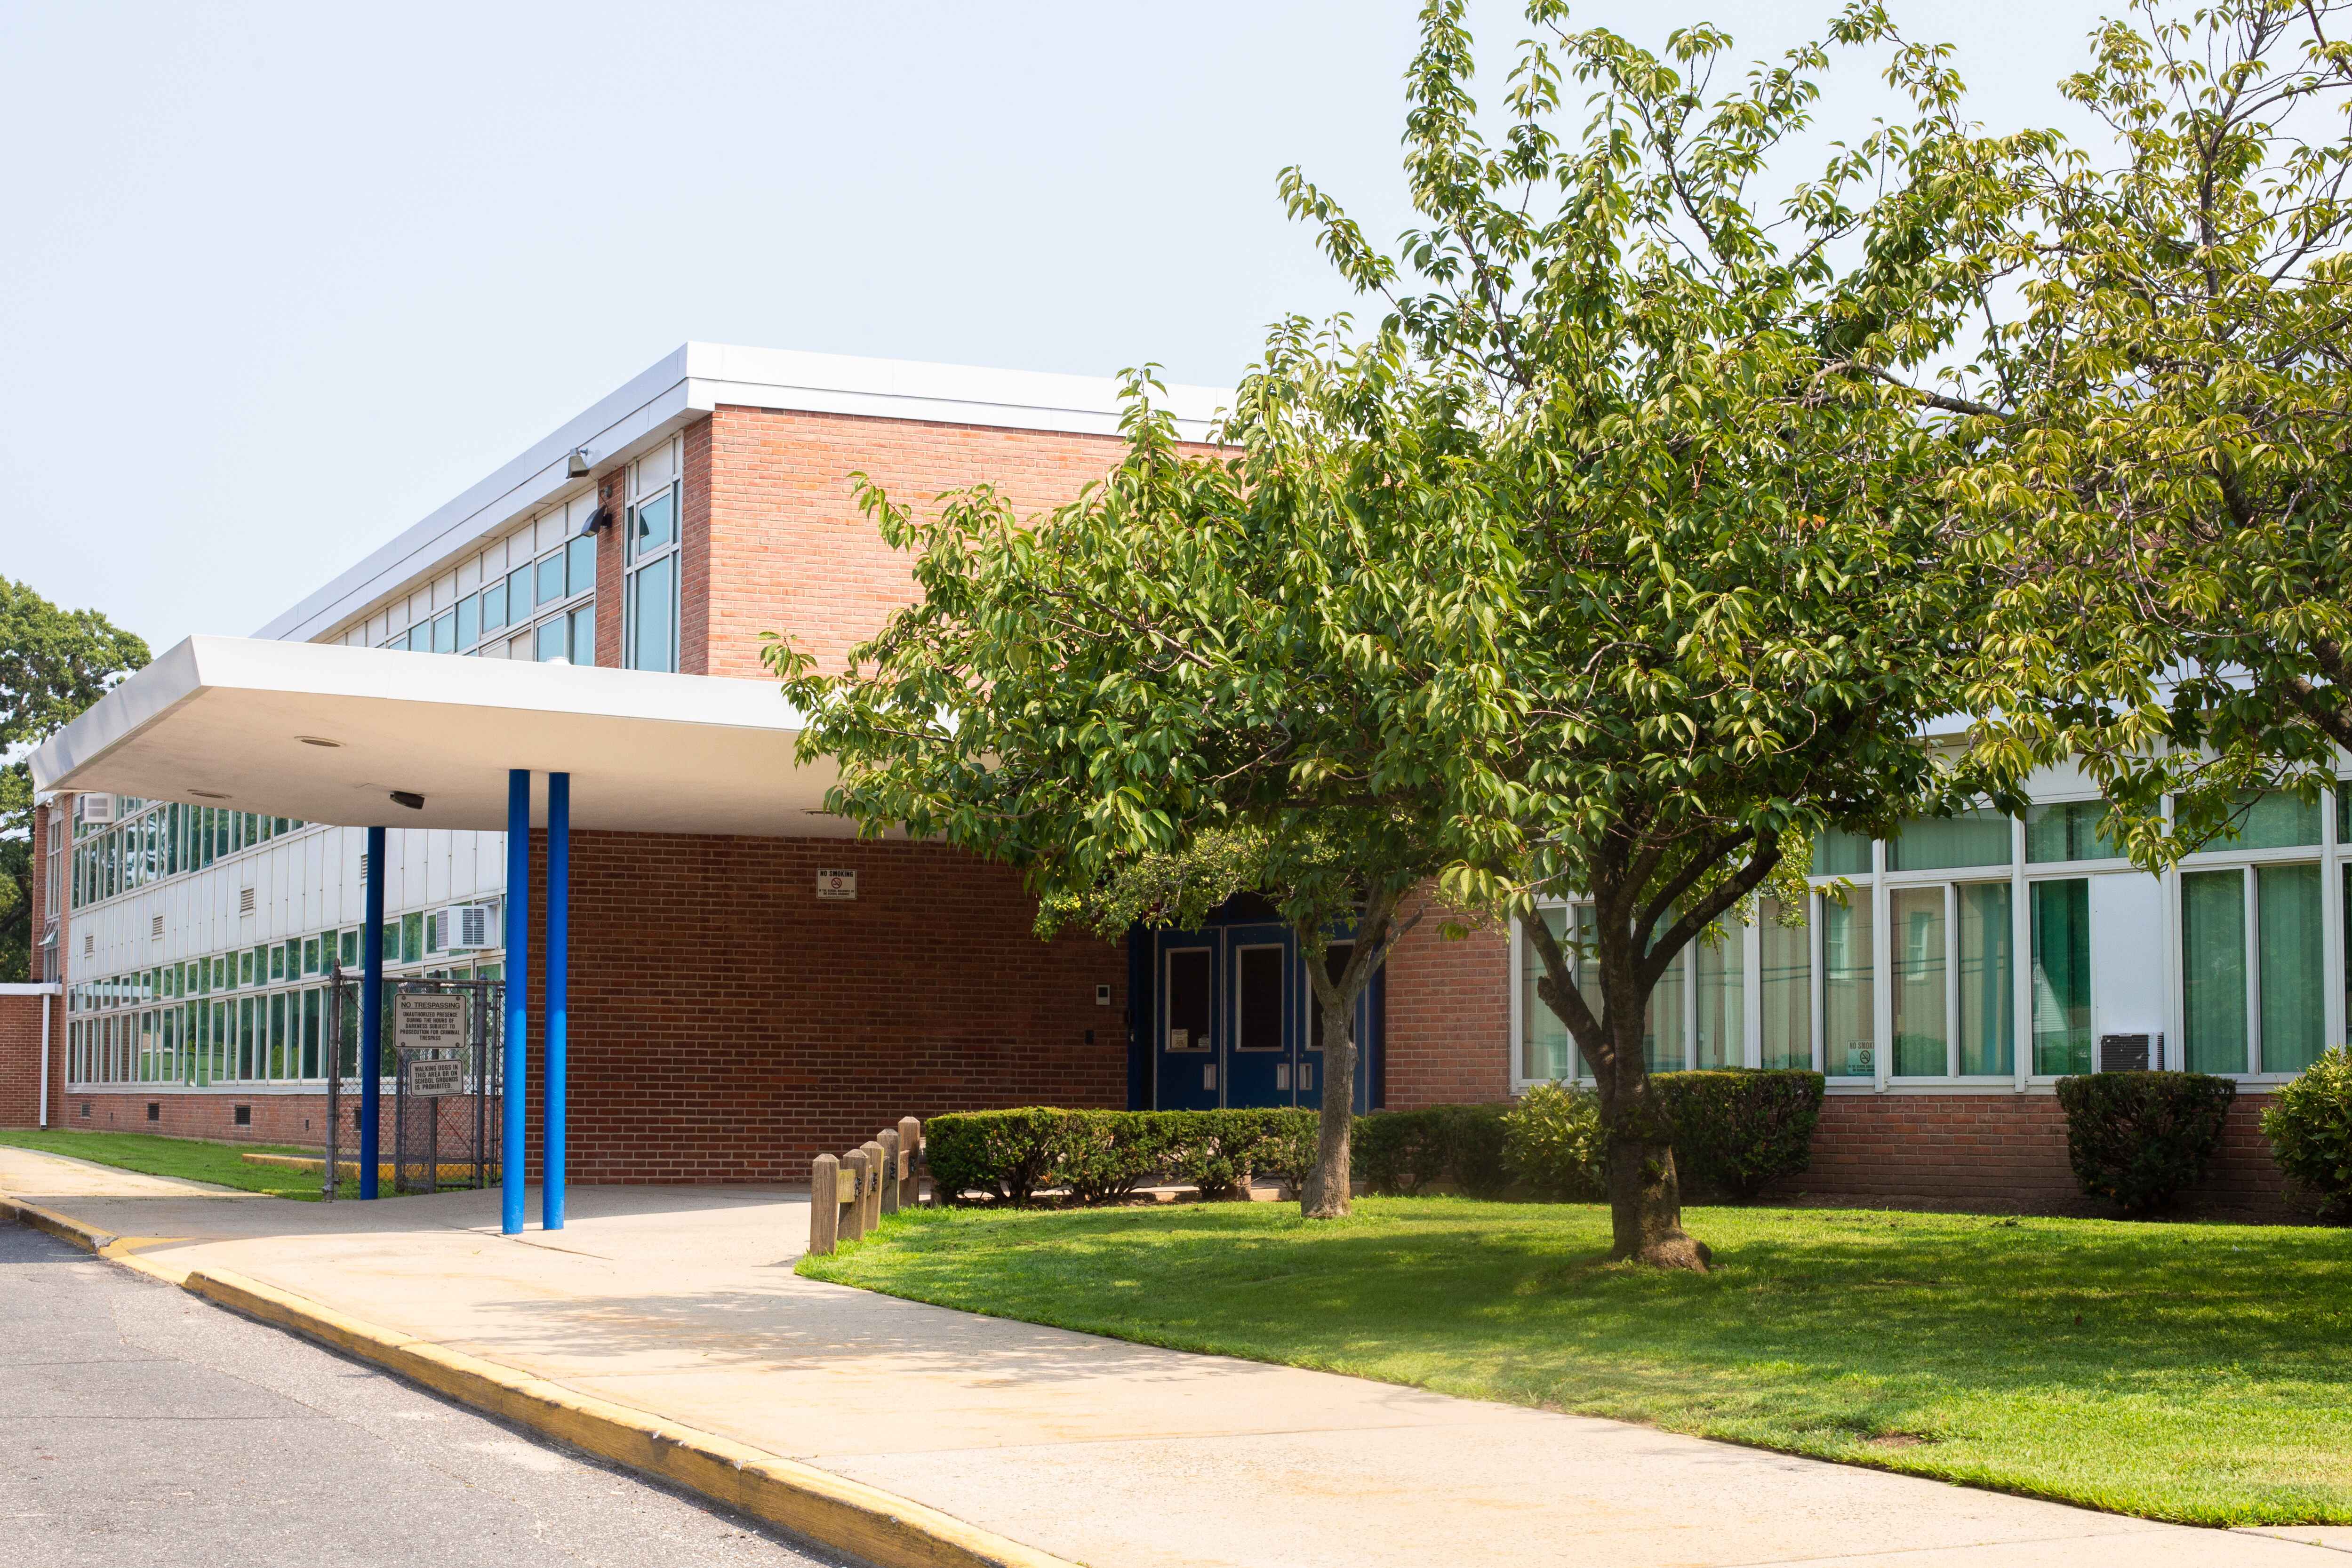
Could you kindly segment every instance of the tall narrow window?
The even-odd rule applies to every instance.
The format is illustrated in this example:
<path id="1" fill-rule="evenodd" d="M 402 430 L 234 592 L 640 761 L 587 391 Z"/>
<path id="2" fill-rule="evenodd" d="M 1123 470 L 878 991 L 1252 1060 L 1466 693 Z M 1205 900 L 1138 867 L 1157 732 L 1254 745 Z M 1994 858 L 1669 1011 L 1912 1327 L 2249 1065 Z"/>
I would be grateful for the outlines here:
<path id="1" fill-rule="evenodd" d="M 633 668 L 673 672 L 677 667 L 677 637 L 679 544 L 677 485 L 674 482 L 640 499 L 630 510 L 626 533 L 628 574 L 625 604 L 625 664 Z"/>
<path id="2" fill-rule="evenodd" d="M 2032 961 L 2032 984 L 2033 1073 L 2044 1076 L 2079 1075 L 2092 1071 L 2092 1040 L 2088 879 L 2037 881 L 2031 886 Z"/>
<path id="3" fill-rule="evenodd" d="M 1957 887 L 1958 1073 L 1963 1076 L 2003 1076 L 2014 1073 L 2014 998 L 2012 950 L 2011 889 L 2007 882 L 1967 883 Z"/>
<path id="4" fill-rule="evenodd" d="M 1898 888 L 1890 894 L 1894 1002 L 1894 1075 L 1900 1077 L 1941 1077 L 1948 1073 L 1947 1039 L 1946 891 L 1942 886 Z"/>
<path id="5" fill-rule="evenodd" d="M 1531 1080 L 1557 1080 L 1582 1075 L 1581 1062 L 1577 1059 L 1567 1026 L 1538 992 L 1546 971 L 1532 944 L 1521 939 L 1521 1078 Z M 1543 919 L 1555 939 L 1565 942 L 1569 910 L 1561 908 L 1542 909 L 1535 918 Z"/>
<path id="6" fill-rule="evenodd" d="M 1825 897 L 1818 900 L 1822 924 L 1823 1022 L 1827 1073 L 1832 1077 L 1870 1078 L 1875 1074 L 1874 1003 L 1873 921 L 1866 889 L 1857 889 L 1843 905 Z"/>
<path id="7" fill-rule="evenodd" d="M 1787 923 L 1780 900 L 1767 897 L 1759 902 L 1759 953 L 1758 980 L 1762 1014 L 1761 1066 L 1768 1068 L 1810 1069 L 1812 1066 L 1811 930 L 1807 924 Z"/>
<path id="8" fill-rule="evenodd" d="M 2235 869 L 2187 873 L 2181 877 L 2183 978 L 2186 1019 L 2185 1064 L 2190 1071 L 2241 1075 L 2248 1070 L 2248 1037 L 2244 872 Z"/>
<path id="9" fill-rule="evenodd" d="M 2323 1006 L 2324 976 L 2320 868 L 2315 864 L 2262 866 L 2255 872 L 2257 910 L 2260 1070 L 2264 1073 L 2296 1073 L 2310 1066 L 2326 1047 Z"/>
<path id="10" fill-rule="evenodd" d="M 1702 1068 L 1744 1066 L 1745 1061 L 1744 927 L 1727 920 L 1718 923 L 1721 940 L 1711 947 L 1704 941 L 1696 945 L 1696 1065 Z"/>

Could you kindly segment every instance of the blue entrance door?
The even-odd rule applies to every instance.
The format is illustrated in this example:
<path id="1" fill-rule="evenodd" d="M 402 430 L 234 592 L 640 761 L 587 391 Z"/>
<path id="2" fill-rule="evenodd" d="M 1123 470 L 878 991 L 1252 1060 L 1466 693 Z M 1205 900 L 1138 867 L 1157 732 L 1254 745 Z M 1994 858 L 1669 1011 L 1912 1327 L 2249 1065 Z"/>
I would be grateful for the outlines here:
<path id="1" fill-rule="evenodd" d="M 1201 932 L 1159 932 L 1154 943 L 1157 964 L 1154 1050 L 1157 1108 L 1168 1110 L 1207 1110 L 1223 1106 L 1223 1037 L 1221 932 L 1213 929 Z"/>
<path id="2" fill-rule="evenodd" d="M 1228 987 L 1227 1104 L 1235 1107 L 1271 1107 L 1295 1104 L 1300 1021 L 1295 938 L 1287 926 L 1278 924 L 1238 924 L 1224 928 Z"/>

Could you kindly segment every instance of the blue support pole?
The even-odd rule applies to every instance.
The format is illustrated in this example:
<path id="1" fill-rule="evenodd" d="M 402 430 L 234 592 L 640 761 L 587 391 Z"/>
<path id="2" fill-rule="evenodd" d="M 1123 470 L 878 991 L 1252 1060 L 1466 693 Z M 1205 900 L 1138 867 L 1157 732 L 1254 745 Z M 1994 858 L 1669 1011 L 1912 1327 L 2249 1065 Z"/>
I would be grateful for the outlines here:
<path id="1" fill-rule="evenodd" d="M 546 903 L 545 1016 L 542 1228 L 556 1231 L 564 1226 L 568 1019 L 568 944 L 570 791 L 568 772 L 551 772 L 548 776 L 548 876 Z"/>
<path id="2" fill-rule="evenodd" d="M 503 937 L 505 966 L 505 1022 L 502 1076 L 501 1233 L 517 1236 L 524 1230 L 527 1077 L 528 872 L 531 775 L 528 770 L 509 770 L 505 911 Z"/>
<path id="3" fill-rule="evenodd" d="M 362 974 L 361 1004 L 359 1184 L 361 1199 L 378 1198 L 380 1092 L 384 954 L 383 934 L 384 905 L 386 829 L 372 826 L 366 835 L 364 893 L 365 922 L 362 934 Z"/>

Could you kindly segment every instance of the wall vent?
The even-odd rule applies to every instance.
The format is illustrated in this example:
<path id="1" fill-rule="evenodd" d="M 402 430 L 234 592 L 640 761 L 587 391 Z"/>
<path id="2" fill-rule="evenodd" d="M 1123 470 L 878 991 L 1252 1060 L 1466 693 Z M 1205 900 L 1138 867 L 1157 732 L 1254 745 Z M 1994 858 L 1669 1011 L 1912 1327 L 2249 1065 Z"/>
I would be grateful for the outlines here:
<path id="1" fill-rule="evenodd" d="M 247 1126 L 251 1125 L 251 1107 L 247 1105 L 237 1105 L 233 1108 L 233 1125 Z"/>
<path id="2" fill-rule="evenodd" d="M 240 889 L 238 910 L 240 916 L 250 915 L 256 913 L 256 889 L 250 886 Z"/>
<path id="3" fill-rule="evenodd" d="M 85 932 L 83 953 L 85 957 L 94 956 L 95 939 L 94 932 Z"/>
<path id="4" fill-rule="evenodd" d="M 151 938 L 159 939 L 164 935 L 164 914 L 158 912 L 152 915 L 151 921 Z"/>
<path id="5" fill-rule="evenodd" d="M 370 855 L 362 850 L 359 862 L 359 878 L 363 889 L 370 876 Z"/>

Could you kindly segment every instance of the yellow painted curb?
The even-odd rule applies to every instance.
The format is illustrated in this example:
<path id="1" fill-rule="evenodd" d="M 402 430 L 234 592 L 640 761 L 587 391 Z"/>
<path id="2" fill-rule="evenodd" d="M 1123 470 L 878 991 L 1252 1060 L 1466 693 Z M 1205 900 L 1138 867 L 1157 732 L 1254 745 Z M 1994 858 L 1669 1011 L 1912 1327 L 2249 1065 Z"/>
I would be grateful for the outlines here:
<path id="1" fill-rule="evenodd" d="M 813 1542 L 887 1568 L 1076 1568 L 1072 1563 L 876 1488 L 644 1412 L 589 1396 L 507 1366 L 358 1320 L 303 1298 L 227 1270 L 197 1269 L 185 1276 L 184 1288 L 221 1306 L 342 1351 L 469 1405 L 597 1456 L 677 1485 Z"/>
<path id="2" fill-rule="evenodd" d="M 96 1254 L 102 1253 L 119 1238 L 61 1214 L 21 1200 L 0 1194 L 0 1213 L 12 1216 L 18 1222 L 44 1231 Z"/>
<path id="3" fill-rule="evenodd" d="M 240 1155 L 241 1161 L 247 1163 L 312 1173 L 323 1173 L 324 1158 L 260 1152 L 245 1152 Z M 454 1182 L 473 1177 L 476 1168 L 472 1161 L 463 1162 L 440 1162 L 436 1167 L 436 1181 Z M 361 1168 L 355 1160 L 338 1161 L 339 1178 L 357 1180 Z M 389 1183 L 394 1179 L 396 1165 L 386 1161 L 378 1165 L 379 1182 Z M 497 1165 L 487 1167 L 486 1175 L 494 1178 L 498 1173 Z"/>

